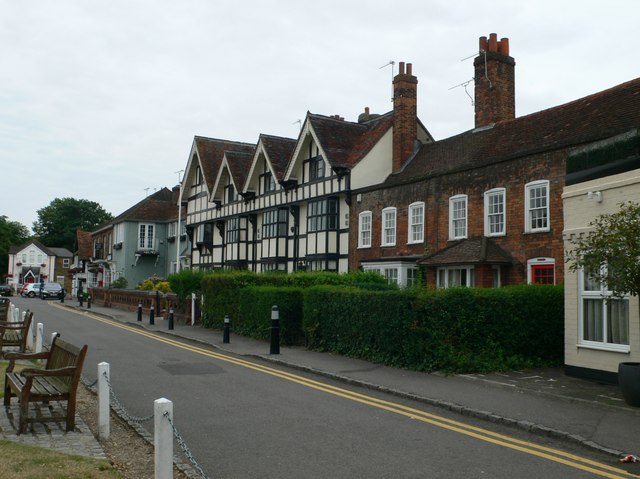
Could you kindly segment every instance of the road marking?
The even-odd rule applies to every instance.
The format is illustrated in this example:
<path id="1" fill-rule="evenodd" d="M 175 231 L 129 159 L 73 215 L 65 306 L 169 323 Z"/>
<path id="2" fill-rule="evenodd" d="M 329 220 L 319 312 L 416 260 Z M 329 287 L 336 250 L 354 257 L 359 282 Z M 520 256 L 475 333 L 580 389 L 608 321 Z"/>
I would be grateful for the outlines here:
<path id="1" fill-rule="evenodd" d="M 160 334 L 95 315 L 87 311 L 81 313 L 74 312 L 111 326 L 118 328 L 188 351 L 276 377 L 336 396 L 420 421 L 483 441 L 535 456 L 570 467 L 588 472 L 597 476 L 612 479 L 640 478 L 639 476 L 622 469 L 562 451 L 501 434 L 406 406 L 327 384 L 289 372 L 280 370 L 250 361 L 185 343 Z"/>

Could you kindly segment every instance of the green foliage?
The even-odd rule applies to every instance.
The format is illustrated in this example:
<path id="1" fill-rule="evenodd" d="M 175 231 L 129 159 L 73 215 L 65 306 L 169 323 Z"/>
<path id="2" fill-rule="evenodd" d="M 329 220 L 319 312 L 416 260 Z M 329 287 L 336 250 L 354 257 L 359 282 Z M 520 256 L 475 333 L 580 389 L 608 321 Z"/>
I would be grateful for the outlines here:
<path id="1" fill-rule="evenodd" d="M 120 289 L 126 289 L 128 285 L 128 282 L 126 278 L 122 276 L 115 280 L 111 283 L 111 288 Z"/>
<path id="2" fill-rule="evenodd" d="M 640 292 L 640 263 L 638 259 L 640 255 L 640 205 L 632 202 L 619 204 L 619 210 L 614 213 L 600 215 L 588 225 L 594 229 L 591 233 L 572 241 L 573 249 L 568 252 L 567 259 L 570 263 L 569 269 L 575 271 L 580 268 L 588 271 L 591 277 L 599 282 L 607 284 L 609 290 L 619 297 L 629 294 L 637 296 Z"/>
<path id="3" fill-rule="evenodd" d="M 168 282 L 162 278 L 155 276 L 153 276 L 146 279 L 136 286 L 136 290 L 149 291 L 160 291 L 164 293 L 172 291 L 171 290 Z"/>
<path id="4" fill-rule="evenodd" d="M 8 220 L 7 216 L 0 216 L 0 274 L 4 274 L 8 272 L 8 254 L 11 246 L 18 246 L 26 242 L 29 238 L 29 232 L 27 227 L 18 222 Z"/>
<path id="5" fill-rule="evenodd" d="M 37 211 L 38 219 L 33 225 L 33 231 L 40 241 L 47 246 L 66 248 L 71 251 L 76 250 L 76 230 L 92 231 L 105 222 L 112 219 L 112 215 L 104 210 L 98 203 L 82 199 L 66 198 L 56 198 L 47 206 Z"/>
<path id="6" fill-rule="evenodd" d="M 473 289 L 463 288 L 440 290 L 374 292 L 326 287 L 309 289 L 305 292 L 304 313 L 304 327 L 310 347 L 362 358 L 395 366 L 427 371 L 470 372 L 501 370 L 561 363 L 563 355 L 564 298 L 562 286 L 522 286 L 496 289 Z"/>
<path id="7" fill-rule="evenodd" d="M 297 345 L 304 344 L 304 336 L 302 326 L 303 296 L 303 288 L 285 288 L 269 286 L 251 286 L 241 289 L 240 294 L 240 314 L 236 319 L 232 318 L 233 331 L 239 334 L 260 339 L 269 339 L 271 332 L 271 322 L 272 306 L 278 306 L 279 315 L 280 339 L 282 344 L 291 345 Z"/>
<path id="8" fill-rule="evenodd" d="M 356 286 L 362 288 L 388 289 L 397 287 L 387 285 L 386 280 L 376 273 L 365 273 L 361 272 L 345 274 L 326 272 L 319 272 L 315 273 L 303 272 L 290 274 L 274 273 L 266 273 L 258 274 L 247 271 L 222 271 L 205 275 L 202 281 L 202 291 L 204 295 L 204 308 L 203 323 L 205 327 L 221 327 L 224 315 L 228 314 L 234 318 L 238 318 L 240 313 L 240 292 L 243 288 L 251 286 L 274 286 L 307 288 L 318 285 L 329 285 Z"/>
<path id="9" fill-rule="evenodd" d="M 183 303 L 190 297 L 192 293 L 199 293 L 202 289 L 202 281 L 207 273 L 202 271 L 198 271 L 189 269 L 183 269 L 178 272 L 170 275 L 168 280 L 171 290 L 178 296 L 178 300 Z"/>

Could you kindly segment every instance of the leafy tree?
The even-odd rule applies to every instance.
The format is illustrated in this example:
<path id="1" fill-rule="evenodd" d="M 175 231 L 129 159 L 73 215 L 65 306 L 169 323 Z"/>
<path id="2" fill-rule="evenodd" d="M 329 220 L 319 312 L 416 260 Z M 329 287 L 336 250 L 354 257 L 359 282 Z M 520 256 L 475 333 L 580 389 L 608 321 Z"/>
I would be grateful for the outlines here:
<path id="1" fill-rule="evenodd" d="M 0 216 L 0 272 L 4 274 L 8 272 L 8 253 L 11 246 L 24 244 L 29 238 L 29 232 L 26 226 L 18 222 L 8 220 L 7 216 Z"/>
<path id="2" fill-rule="evenodd" d="M 628 202 L 619 204 L 620 210 L 614 213 L 600 215 L 588 225 L 594 229 L 591 233 L 572 241 L 574 248 L 568 252 L 567 259 L 574 262 L 568 267 L 573 271 L 582 268 L 589 273 L 592 278 L 607 285 L 608 289 L 617 297 L 622 297 L 628 294 L 635 296 L 640 295 L 640 204 Z"/>
<path id="3" fill-rule="evenodd" d="M 66 198 L 56 198 L 47 206 L 37 211 L 38 219 L 33 225 L 33 230 L 40 241 L 47 246 L 54 247 L 63 247 L 75 251 L 76 235 L 76 230 L 92 231 L 105 222 L 113 218 L 111 214 L 105 211 L 98 203 L 82 199 Z"/>

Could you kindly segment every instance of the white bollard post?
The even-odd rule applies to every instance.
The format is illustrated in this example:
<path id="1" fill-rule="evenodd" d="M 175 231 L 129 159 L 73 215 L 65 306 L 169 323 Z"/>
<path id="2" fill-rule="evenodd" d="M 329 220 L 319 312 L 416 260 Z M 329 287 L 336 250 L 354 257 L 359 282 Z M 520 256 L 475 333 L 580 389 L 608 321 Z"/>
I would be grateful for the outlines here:
<path id="1" fill-rule="evenodd" d="M 196 293 L 192 293 L 191 304 L 191 325 L 193 326 L 195 323 L 195 313 L 196 297 Z"/>
<path id="2" fill-rule="evenodd" d="M 27 342 L 26 347 L 29 351 L 34 352 L 35 336 L 35 330 L 34 326 L 33 319 L 32 320 L 27 333 Z"/>
<path id="3" fill-rule="evenodd" d="M 99 440 L 108 440 L 110 435 L 110 393 L 108 385 L 108 381 L 110 380 L 110 365 L 106 362 L 102 362 L 98 364 L 98 412 Z"/>
<path id="4" fill-rule="evenodd" d="M 60 333 L 55 332 L 51 333 L 50 342 L 51 345 L 53 345 L 53 343 L 56 337 L 60 335 L 58 334 Z"/>
<path id="5" fill-rule="evenodd" d="M 37 323 L 36 333 L 35 344 L 35 353 L 40 353 L 42 350 L 43 341 L 44 327 L 43 323 Z"/>
<path id="6" fill-rule="evenodd" d="M 13 322 L 15 319 L 15 305 L 12 303 L 10 303 L 9 307 L 8 320 L 9 322 Z"/>
<path id="7" fill-rule="evenodd" d="M 11 321 L 18 322 L 21 320 L 20 312 L 20 309 L 16 307 L 14 311 L 14 315 Z M 26 314 L 26 310 L 23 314 L 22 318 L 23 320 Z"/>
<path id="8" fill-rule="evenodd" d="M 173 431 L 169 420 L 173 421 L 173 405 L 171 401 L 165 398 L 161 398 L 154 401 L 154 429 L 155 479 L 173 479 Z M 166 412 L 169 418 L 165 417 Z"/>

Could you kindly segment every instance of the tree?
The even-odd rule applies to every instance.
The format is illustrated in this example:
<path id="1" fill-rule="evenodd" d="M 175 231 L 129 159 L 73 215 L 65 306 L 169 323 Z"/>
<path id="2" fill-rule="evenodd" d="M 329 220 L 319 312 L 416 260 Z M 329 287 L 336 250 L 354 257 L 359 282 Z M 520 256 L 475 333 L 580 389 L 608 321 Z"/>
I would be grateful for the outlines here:
<path id="1" fill-rule="evenodd" d="M 594 229 L 591 233 L 571 241 L 574 248 L 568 252 L 567 259 L 571 261 L 570 270 L 575 271 L 581 267 L 595 280 L 607 285 L 607 289 L 613 292 L 614 297 L 622 297 L 628 294 L 635 296 L 640 295 L 640 205 L 632 202 L 622 203 L 618 212 L 600 215 L 588 225 Z"/>
<path id="2" fill-rule="evenodd" d="M 29 238 L 29 232 L 26 226 L 18 222 L 8 220 L 7 216 L 0 216 L 0 272 L 4 274 L 8 273 L 8 255 L 10 247 L 20 245 L 27 241 Z"/>
<path id="3" fill-rule="evenodd" d="M 92 231 L 105 222 L 112 219 L 112 215 L 104 210 L 98 203 L 82 199 L 66 198 L 56 198 L 47 206 L 37 211 L 38 219 L 33 225 L 33 231 L 40 241 L 47 246 L 54 247 L 63 247 L 73 252 L 76 244 L 76 230 Z"/>

